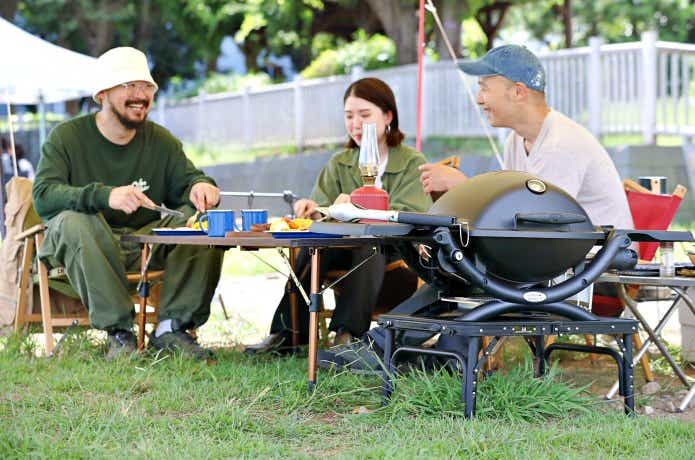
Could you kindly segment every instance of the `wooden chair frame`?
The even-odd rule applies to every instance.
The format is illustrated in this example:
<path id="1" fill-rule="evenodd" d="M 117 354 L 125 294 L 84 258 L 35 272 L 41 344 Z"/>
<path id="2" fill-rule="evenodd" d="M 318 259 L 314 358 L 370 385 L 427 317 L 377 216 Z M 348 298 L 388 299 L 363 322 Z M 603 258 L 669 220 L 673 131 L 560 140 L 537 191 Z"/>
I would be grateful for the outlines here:
<path id="1" fill-rule="evenodd" d="M 41 314 L 27 312 L 28 302 L 28 289 L 32 279 L 32 265 L 34 261 L 34 255 L 38 253 L 44 238 L 45 225 L 36 225 L 17 235 L 16 240 L 24 242 L 17 299 L 17 307 L 14 328 L 18 333 L 31 323 L 41 323 L 43 327 L 46 354 L 50 356 L 53 352 L 55 347 L 53 335 L 54 328 L 63 328 L 76 325 L 83 326 L 91 325 L 86 307 L 78 314 L 54 315 L 51 309 L 51 297 L 49 285 L 49 272 L 45 264 L 37 256 L 36 261 L 41 309 Z M 144 345 L 144 323 L 156 324 L 156 320 L 159 297 L 158 290 L 153 289 L 148 298 L 148 305 L 152 307 L 154 311 L 147 311 L 147 305 L 139 309 L 136 314 L 136 322 L 138 326 L 138 349 L 142 349 Z M 149 281 L 159 281 L 163 278 L 164 270 L 146 272 Z M 140 272 L 135 273 L 127 273 L 126 278 L 129 283 L 137 283 L 140 279 Z M 135 303 L 140 303 L 140 297 L 135 293 L 132 298 Z"/>

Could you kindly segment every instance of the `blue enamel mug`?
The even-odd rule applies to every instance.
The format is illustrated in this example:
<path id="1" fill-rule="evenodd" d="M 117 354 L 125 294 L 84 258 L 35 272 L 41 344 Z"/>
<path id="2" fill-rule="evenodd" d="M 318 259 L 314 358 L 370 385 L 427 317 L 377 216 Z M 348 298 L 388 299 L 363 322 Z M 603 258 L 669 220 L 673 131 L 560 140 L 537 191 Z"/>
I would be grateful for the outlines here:
<path id="1" fill-rule="evenodd" d="M 251 226 L 255 224 L 264 224 L 268 222 L 268 211 L 259 209 L 241 209 L 242 223 L 242 231 L 246 232 L 251 231 Z"/>
<path id="2" fill-rule="evenodd" d="M 224 237 L 226 233 L 234 230 L 234 220 L 235 218 L 233 210 L 208 210 L 205 214 L 198 215 L 198 221 L 203 229 L 202 222 L 206 220 L 208 221 L 207 232 L 208 236 L 213 237 Z"/>

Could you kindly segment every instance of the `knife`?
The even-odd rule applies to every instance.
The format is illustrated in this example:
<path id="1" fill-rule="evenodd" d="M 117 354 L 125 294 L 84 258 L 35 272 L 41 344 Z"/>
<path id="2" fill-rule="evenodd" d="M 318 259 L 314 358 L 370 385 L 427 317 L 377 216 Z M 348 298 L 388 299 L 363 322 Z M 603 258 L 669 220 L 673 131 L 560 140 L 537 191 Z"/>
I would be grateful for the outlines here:
<path id="1" fill-rule="evenodd" d="M 163 204 L 162 206 L 154 205 L 151 209 L 167 215 L 169 215 L 182 218 L 185 217 L 183 213 L 177 210 L 170 209 L 166 207 Z"/>

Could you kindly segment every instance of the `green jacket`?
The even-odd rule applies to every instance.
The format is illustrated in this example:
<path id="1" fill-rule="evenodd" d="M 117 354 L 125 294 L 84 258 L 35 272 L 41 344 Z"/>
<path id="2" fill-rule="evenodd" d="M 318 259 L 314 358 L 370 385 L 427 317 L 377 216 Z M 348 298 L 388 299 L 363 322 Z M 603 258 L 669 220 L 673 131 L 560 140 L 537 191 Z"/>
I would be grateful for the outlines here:
<path id="1" fill-rule="evenodd" d="M 212 179 L 196 168 L 185 155 L 180 141 L 164 128 L 150 121 L 139 127 L 134 138 L 127 145 L 118 145 L 111 142 L 98 131 L 94 114 L 88 114 L 60 124 L 50 134 L 42 147 L 42 153 L 33 187 L 33 204 L 39 216 L 46 221 L 65 210 L 71 210 L 88 214 L 101 213 L 111 227 L 139 228 L 161 217 L 158 212 L 142 208 L 129 215 L 121 211 L 111 209 L 108 204 L 110 192 L 115 187 L 137 183 L 146 195 L 157 204 L 163 203 L 172 209 L 190 203 L 188 196 L 192 185 L 198 182 L 215 183 Z"/>
<path id="2" fill-rule="evenodd" d="M 403 145 L 389 149 L 388 161 L 382 179 L 382 187 L 389 195 L 389 208 L 394 210 L 427 211 L 432 203 L 430 197 L 423 192 L 419 178 L 420 174 L 418 166 L 427 162 L 425 157 L 411 148 Z M 344 150 L 333 155 L 325 167 L 321 171 L 312 191 L 310 198 L 320 206 L 330 206 L 341 193 L 349 194 L 363 185 L 358 165 L 359 149 L 354 148 Z"/>

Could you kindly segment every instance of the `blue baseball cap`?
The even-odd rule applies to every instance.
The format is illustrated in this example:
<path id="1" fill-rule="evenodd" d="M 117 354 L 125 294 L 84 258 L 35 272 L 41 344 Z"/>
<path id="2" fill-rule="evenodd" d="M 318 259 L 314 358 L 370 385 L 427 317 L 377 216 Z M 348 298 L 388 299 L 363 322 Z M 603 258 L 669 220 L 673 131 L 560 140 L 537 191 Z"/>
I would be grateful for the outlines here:
<path id="1" fill-rule="evenodd" d="M 521 82 L 527 87 L 534 90 L 544 92 L 546 81 L 545 71 L 539 59 L 525 47 L 517 45 L 504 45 L 491 50 L 478 60 L 467 60 L 459 62 L 460 69 L 467 74 L 478 76 L 485 76 L 500 75 L 514 82 Z"/>

